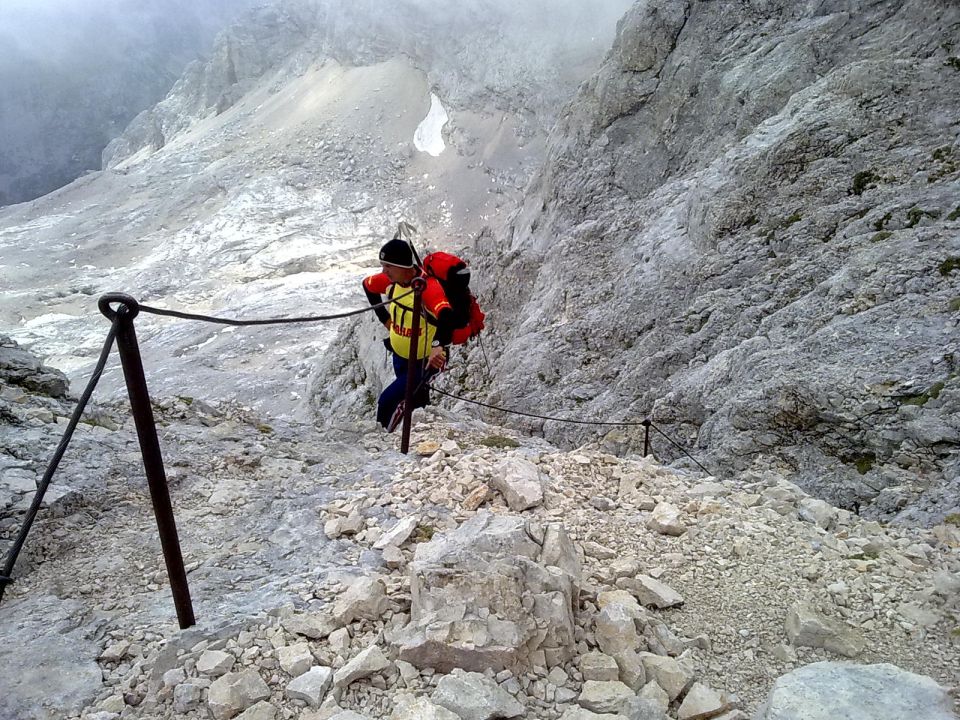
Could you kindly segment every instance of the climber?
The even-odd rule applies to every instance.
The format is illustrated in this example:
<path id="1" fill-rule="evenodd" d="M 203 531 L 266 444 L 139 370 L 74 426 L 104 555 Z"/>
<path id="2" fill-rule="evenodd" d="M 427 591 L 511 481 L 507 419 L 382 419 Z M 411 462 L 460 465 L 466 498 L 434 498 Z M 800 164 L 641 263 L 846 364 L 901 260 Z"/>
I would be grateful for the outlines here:
<path id="1" fill-rule="evenodd" d="M 404 398 L 408 371 L 413 371 L 416 392 L 413 398 L 413 409 L 429 405 L 428 380 L 444 368 L 448 357 L 448 348 L 454 331 L 452 307 L 438 279 L 425 275 L 417 262 L 411 244 L 398 236 L 384 244 L 379 253 L 382 271 L 364 279 L 363 287 L 370 304 L 375 305 L 383 302 L 382 296 L 397 298 L 391 305 L 374 309 L 378 319 L 390 332 L 389 341 L 385 341 L 392 354 L 395 380 L 383 390 L 378 399 L 377 420 L 388 432 L 392 432 L 402 419 Z M 408 292 L 416 277 L 423 277 L 426 283 L 422 296 L 423 315 L 420 322 L 420 339 L 417 345 L 417 361 L 412 369 L 408 369 L 413 315 L 413 295 Z"/>

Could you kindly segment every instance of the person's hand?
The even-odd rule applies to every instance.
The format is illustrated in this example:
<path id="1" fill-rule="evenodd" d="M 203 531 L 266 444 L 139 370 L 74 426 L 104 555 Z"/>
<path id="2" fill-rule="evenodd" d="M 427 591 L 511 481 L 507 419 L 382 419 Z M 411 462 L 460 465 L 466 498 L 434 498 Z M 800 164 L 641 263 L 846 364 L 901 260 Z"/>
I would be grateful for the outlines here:
<path id="1" fill-rule="evenodd" d="M 387 320 L 383 321 L 383 325 L 387 331 L 391 331 L 391 320 Z"/>
<path id="2" fill-rule="evenodd" d="M 436 347 L 431 349 L 428 364 L 429 367 L 437 370 L 442 371 L 446 363 L 446 353 L 444 347 Z"/>

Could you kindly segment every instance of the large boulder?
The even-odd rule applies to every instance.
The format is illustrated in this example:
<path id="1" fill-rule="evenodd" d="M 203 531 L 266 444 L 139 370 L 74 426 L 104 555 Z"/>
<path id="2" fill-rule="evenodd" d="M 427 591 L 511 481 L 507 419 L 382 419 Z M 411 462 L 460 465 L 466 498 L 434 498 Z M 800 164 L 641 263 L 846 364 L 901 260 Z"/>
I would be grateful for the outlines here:
<path id="1" fill-rule="evenodd" d="M 419 545 L 410 568 L 412 605 L 411 622 L 398 640 L 401 659 L 419 667 L 432 667 L 446 673 L 456 667 L 478 672 L 489 668 L 497 670 L 526 664 L 531 653 L 542 649 L 549 665 L 568 660 L 574 645 L 574 610 L 578 597 L 578 578 L 562 568 L 577 568 L 576 558 L 561 557 L 561 550 L 574 548 L 559 525 L 552 528 L 549 534 L 529 532 L 525 520 L 515 516 L 502 516 L 483 511 L 456 529 Z M 542 564 L 545 541 L 549 540 L 550 565 Z"/>
<path id="2" fill-rule="evenodd" d="M 859 665 L 849 663 L 817 662 L 797 669 L 779 678 L 756 716 L 757 720 L 836 720 L 840 718 L 854 718 L 861 720 L 955 720 L 951 699 L 946 690 L 930 678 L 905 671 L 891 664 Z"/>

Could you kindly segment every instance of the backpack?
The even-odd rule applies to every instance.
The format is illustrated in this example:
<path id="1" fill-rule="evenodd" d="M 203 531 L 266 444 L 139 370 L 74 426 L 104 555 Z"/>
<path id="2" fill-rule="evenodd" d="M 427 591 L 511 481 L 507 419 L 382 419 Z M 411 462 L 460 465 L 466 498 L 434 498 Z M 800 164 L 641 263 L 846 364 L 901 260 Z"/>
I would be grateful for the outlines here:
<path id="1" fill-rule="evenodd" d="M 421 264 L 425 274 L 437 279 L 451 305 L 454 316 L 454 330 L 452 338 L 452 344 L 463 344 L 480 333 L 484 328 L 485 315 L 469 288 L 470 270 L 466 262 L 454 255 L 444 252 L 434 252 L 428 254 L 422 259 Z"/>

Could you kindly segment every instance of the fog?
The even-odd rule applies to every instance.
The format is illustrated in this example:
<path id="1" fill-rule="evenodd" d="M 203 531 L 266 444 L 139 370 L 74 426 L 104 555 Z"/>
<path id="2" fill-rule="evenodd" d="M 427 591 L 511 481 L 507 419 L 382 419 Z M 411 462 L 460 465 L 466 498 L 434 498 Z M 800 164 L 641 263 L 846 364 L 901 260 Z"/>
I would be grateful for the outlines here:
<path id="1" fill-rule="evenodd" d="M 0 167 L 0 206 L 26 201 L 52 191 L 91 170 L 100 169 L 102 150 L 136 115 L 162 99 L 190 61 L 209 54 L 215 35 L 249 7 L 278 5 L 320 29 L 334 22 L 380 38 L 387 49 L 404 45 L 408 51 L 428 58 L 435 41 L 454 48 L 466 65 L 482 69 L 478 77 L 496 93 L 504 89 L 500 78 L 527 75 L 531 86 L 559 71 L 580 73 L 577 66 L 592 62 L 611 45 L 616 23 L 632 0 L 559 1 L 555 0 L 471 0 L 454 4 L 446 0 L 115 0 L 0 0 Z M 485 28 L 497 34 L 484 36 Z"/>
<path id="2" fill-rule="evenodd" d="M 66 183 L 85 172 L 99 168 L 101 150 L 140 111 L 160 101 L 189 62 L 209 52 L 214 36 L 253 0 L 4 0 L 0 6 L 0 161 L 0 205 L 32 199 Z"/>

